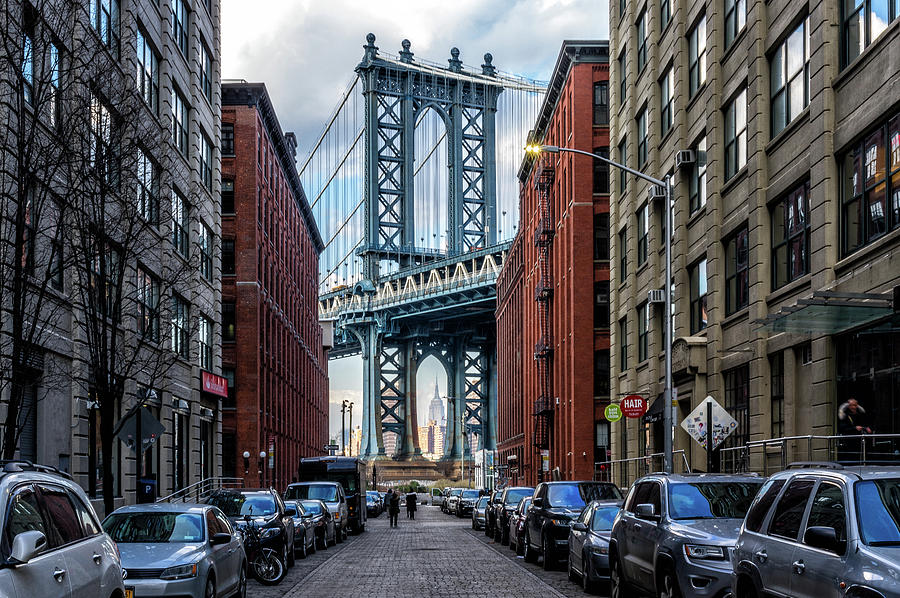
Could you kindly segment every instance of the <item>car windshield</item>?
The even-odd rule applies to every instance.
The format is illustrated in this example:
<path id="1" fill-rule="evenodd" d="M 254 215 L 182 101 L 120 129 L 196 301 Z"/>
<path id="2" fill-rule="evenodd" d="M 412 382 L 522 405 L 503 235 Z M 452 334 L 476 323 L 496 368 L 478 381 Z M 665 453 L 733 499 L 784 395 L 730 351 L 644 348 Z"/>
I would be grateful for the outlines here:
<path id="1" fill-rule="evenodd" d="M 523 498 L 531 496 L 533 492 L 533 490 L 529 488 L 523 488 L 519 489 L 511 489 L 506 493 L 505 500 L 505 504 L 510 505 L 517 505 Z"/>
<path id="2" fill-rule="evenodd" d="M 285 503 L 288 508 L 294 508 L 297 512 L 296 517 L 303 517 L 306 513 L 305 509 L 299 501 L 288 501 Z"/>
<path id="3" fill-rule="evenodd" d="M 269 492 L 252 494 L 234 493 L 216 494 L 206 502 L 217 507 L 228 517 L 234 518 L 248 515 L 256 517 L 267 517 L 277 513 L 277 506 L 273 497 Z"/>
<path id="4" fill-rule="evenodd" d="M 589 502 L 593 500 L 613 500 L 622 498 L 617 487 L 609 484 L 552 484 L 548 486 L 547 507 L 582 508 Z"/>
<path id="5" fill-rule="evenodd" d="M 672 519 L 679 519 L 744 518 L 762 482 L 723 482 L 674 483 L 669 486 L 669 511 Z"/>
<path id="6" fill-rule="evenodd" d="M 482 508 L 486 506 L 488 501 L 489 500 L 487 496 L 483 496 L 477 501 L 476 505 L 478 508 Z"/>
<path id="7" fill-rule="evenodd" d="M 871 546 L 900 546 L 900 479 L 859 480 L 855 485 L 857 515 L 859 520 L 860 535 L 863 542 Z"/>
<path id="8" fill-rule="evenodd" d="M 525 513 L 529 507 L 531 503 L 531 497 L 526 497 L 521 500 L 518 506 L 518 511 L 521 513 Z"/>
<path id="9" fill-rule="evenodd" d="M 133 513 L 113 513 L 103 523 L 103 527 L 116 543 L 198 543 L 204 541 L 203 520 L 199 514 L 185 513 L 135 512 Z"/>
<path id="10" fill-rule="evenodd" d="M 337 486 L 333 484 L 316 484 L 306 484 L 289 486 L 286 493 L 288 498 L 305 500 L 310 499 L 321 500 L 327 502 L 337 502 Z"/>
<path id="11" fill-rule="evenodd" d="M 477 490 L 465 490 L 462 494 L 463 499 L 464 498 L 477 498 L 480 494 L 481 493 Z"/>
<path id="12" fill-rule="evenodd" d="M 319 502 L 315 501 L 304 501 L 300 504 L 302 504 L 307 514 L 314 516 L 322 514 L 323 511 L 322 506 Z"/>
<path id="13" fill-rule="evenodd" d="M 618 506 L 604 506 L 602 507 L 598 507 L 594 513 L 591 523 L 591 527 L 592 531 L 610 531 L 612 528 L 613 522 L 620 509 Z"/>
<path id="14" fill-rule="evenodd" d="M 462 493 L 462 489 L 453 489 L 455 490 L 451 490 L 450 495 L 451 496 L 458 496 Z"/>

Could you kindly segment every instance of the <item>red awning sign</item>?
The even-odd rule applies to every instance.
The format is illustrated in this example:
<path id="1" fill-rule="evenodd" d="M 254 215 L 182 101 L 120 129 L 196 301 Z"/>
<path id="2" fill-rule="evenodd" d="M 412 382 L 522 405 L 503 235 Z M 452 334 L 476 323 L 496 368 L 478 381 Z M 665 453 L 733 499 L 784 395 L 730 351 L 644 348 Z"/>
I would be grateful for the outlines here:
<path id="1" fill-rule="evenodd" d="M 621 401 L 620 406 L 625 416 L 633 419 L 642 417 L 647 412 L 648 406 L 646 401 L 641 395 L 629 395 Z"/>
<path id="2" fill-rule="evenodd" d="M 228 396 L 228 383 L 226 378 L 210 373 L 206 371 L 202 371 L 202 390 L 205 392 L 227 398 Z"/>

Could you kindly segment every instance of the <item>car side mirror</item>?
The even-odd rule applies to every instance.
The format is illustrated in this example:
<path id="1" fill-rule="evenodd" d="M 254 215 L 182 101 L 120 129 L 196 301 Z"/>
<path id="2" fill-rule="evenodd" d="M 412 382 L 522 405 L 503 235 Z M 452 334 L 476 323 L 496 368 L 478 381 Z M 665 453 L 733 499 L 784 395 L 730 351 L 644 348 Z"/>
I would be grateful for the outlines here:
<path id="1" fill-rule="evenodd" d="M 291 517 L 296 517 L 297 515 L 297 511 L 295 508 L 291 507 L 287 507 L 285 510 L 285 514 Z"/>
<path id="2" fill-rule="evenodd" d="M 215 533 L 211 538 L 210 542 L 213 546 L 225 544 L 229 543 L 232 539 L 231 534 L 227 533 Z"/>
<path id="3" fill-rule="evenodd" d="M 584 532 L 588 531 L 588 530 L 587 526 L 583 523 L 581 522 L 577 522 L 572 525 L 571 529 L 574 531 L 579 532 Z"/>
<path id="4" fill-rule="evenodd" d="M 637 505 L 635 509 L 635 513 L 638 518 L 645 519 L 653 519 L 657 517 L 654 505 L 649 503 L 645 504 L 641 504 Z"/>
<path id="5" fill-rule="evenodd" d="M 812 547 L 830 551 L 839 554 L 842 550 L 842 543 L 838 540 L 835 528 L 824 526 L 813 526 L 806 529 L 804 536 L 804 543 Z"/>
<path id="6" fill-rule="evenodd" d="M 543 507 L 544 503 L 544 499 L 542 498 L 534 498 L 532 501 L 532 506 L 540 508 Z"/>
<path id="7" fill-rule="evenodd" d="M 25 564 L 33 558 L 46 547 L 47 540 L 44 534 L 39 531 L 34 530 L 19 533 L 15 536 L 12 543 L 9 560 L 11 564 L 17 565 Z"/>

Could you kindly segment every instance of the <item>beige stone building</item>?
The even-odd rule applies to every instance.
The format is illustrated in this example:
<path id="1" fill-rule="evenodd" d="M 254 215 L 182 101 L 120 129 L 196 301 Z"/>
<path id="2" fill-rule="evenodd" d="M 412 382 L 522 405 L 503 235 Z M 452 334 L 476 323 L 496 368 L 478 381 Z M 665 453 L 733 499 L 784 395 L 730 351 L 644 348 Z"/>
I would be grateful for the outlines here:
<path id="1" fill-rule="evenodd" d="M 722 468 L 773 468 L 793 459 L 836 457 L 836 443 L 823 438 L 763 447 L 752 443 L 776 437 L 837 434 L 838 407 L 852 395 L 860 400 L 877 432 L 900 433 L 900 318 L 892 308 L 892 293 L 900 280 L 900 7 L 897 3 L 863 3 L 857 13 L 847 15 L 836 0 L 822 2 L 713 0 L 703 2 L 616 0 L 610 1 L 611 157 L 659 178 L 671 173 L 674 187 L 673 234 L 675 433 L 676 462 L 705 470 L 706 453 L 677 425 L 709 394 L 739 422 L 725 446 L 751 448 L 722 452 Z M 643 420 L 622 420 L 612 426 L 613 459 L 640 457 L 662 451 L 663 329 L 663 304 L 648 301 L 649 291 L 664 289 L 664 201 L 650 196 L 647 183 L 615 175 L 611 201 L 612 397 L 639 393 L 652 403 Z M 898 443 L 885 440 L 879 450 L 892 453 Z M 653 459 L 651 469 L 661 469 L 661 461 Z"/>

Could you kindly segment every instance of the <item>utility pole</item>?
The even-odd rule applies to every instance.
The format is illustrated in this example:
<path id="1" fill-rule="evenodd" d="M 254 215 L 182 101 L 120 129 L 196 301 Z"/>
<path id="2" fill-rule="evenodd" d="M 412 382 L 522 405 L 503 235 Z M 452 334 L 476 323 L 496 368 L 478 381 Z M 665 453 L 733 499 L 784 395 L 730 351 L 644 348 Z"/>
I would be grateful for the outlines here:
<path id="1" fill-rule="evenodd" d="M 344 400 L 341 406 L 342 423 L 341 432 L 341 452 L 342 456 L 346 456 L 345 435 L 345 417 L 347 402 L 348 401 Z"/>
<path id="2" fill-rule="evenodd" d="M 349 414 L 349 431 L 350 435 L 349 442 L 350 446 L 349 447 L 349 453 L 351 457 L 353 453 L 353 437 L 352 439 L 353 433 L 352 421 L 353 411 L 353 402 L 349 402 L 348 408 Z"/>

